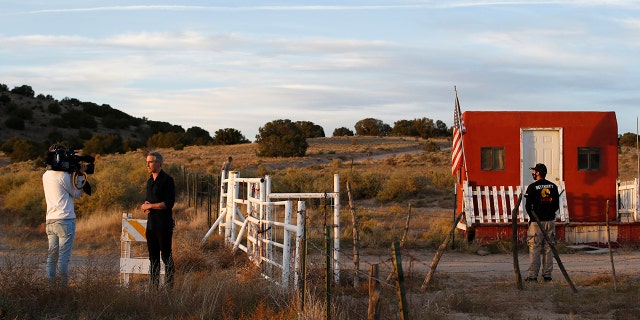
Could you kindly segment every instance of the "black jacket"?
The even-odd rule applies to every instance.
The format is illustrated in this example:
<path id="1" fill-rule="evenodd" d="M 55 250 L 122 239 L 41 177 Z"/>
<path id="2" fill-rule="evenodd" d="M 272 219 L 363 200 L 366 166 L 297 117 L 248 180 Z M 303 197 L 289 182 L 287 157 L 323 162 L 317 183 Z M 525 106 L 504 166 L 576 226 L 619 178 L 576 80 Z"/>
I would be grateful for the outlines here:
<path id="1" fill-rule="evenodd" d="M 153 209 L 149 211 L 147 222 L 147 229 L 166 228 L 172 228 L 173 224 L 172 209 L 175 202 L 175 186 L 173 178 L 162 170 L 161 170 L 155 180 L 154 180 L 152 176 L 148 179 L 146 189 L 146 196 L 145 200 L 152 203 L 164 202 L 167 208 L 168 209 L 160 210 Z"/>
<path id="2" fill-rule="evenodd" d="M 545 179 L 541 179 L 536 181 L 528 186 L 525 196 L 526 198 L 526 210 L 531 218 L 531 221 L 535 221 L 531 215 L 532 210 L 536 214 L 540 221 L 550 221 L 555 220 L 555 213 L 559 208 L 559 193 L 557 185 Z"/>

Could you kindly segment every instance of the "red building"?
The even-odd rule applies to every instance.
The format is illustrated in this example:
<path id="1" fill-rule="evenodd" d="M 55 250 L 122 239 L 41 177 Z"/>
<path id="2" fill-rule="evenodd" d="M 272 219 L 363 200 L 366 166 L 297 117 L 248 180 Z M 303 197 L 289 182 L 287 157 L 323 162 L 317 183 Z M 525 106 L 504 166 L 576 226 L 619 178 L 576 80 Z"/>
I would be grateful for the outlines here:
<path id="1" fill-rule="evenodd" d="M 635 222 L 623 222 L 617 211 L 618 145 L 617 119 L 614 112 L 531 112 L 468 111 L 461 114 L 466 130 L 463 138 L 464 162 L 458 173 L 457 208 L 462 208 L 465 212 L 464 220 L 459 226 L 466 231 L 468 238 L 483 242 L 510 237 L 512 233 L 512 214 L 519 195 L 533 181 L 530 168 L 537 163 L 544 163 L 548 169 L 547 180 L 557 183 L 561 192 L 561 208 L 557 214 L 557 240 L 573 243 L 606 242 L 606 225 L 608 220 L 612 223 L 611 240 L 621 242 L 640 240 Z M 526 239 L 526 229 L 529 219 L 522 204 L 516 209 L 520 240 Z"/>

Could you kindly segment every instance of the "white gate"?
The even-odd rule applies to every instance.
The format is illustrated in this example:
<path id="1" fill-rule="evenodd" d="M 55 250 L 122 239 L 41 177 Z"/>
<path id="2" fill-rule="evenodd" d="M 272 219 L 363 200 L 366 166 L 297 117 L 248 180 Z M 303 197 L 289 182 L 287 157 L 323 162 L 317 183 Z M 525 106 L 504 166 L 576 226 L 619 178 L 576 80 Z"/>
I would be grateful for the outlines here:
<path id="1" fill-rule="evenodd" d="M 619 219 L 623 222 L 631 222 L 640 221 L 639 204 L 640 206 L 639 193 L 639 182 L 637 178 L 632 181 L 618 182 L 618 202 L 617 206 Z"/>
<path id="2" fill-rule="evenodd" d="M 239 172 L 223 170 L 221 174 L 220 197 L 220 214 L 202 240 L 203 244 L 217 229 L 219 234 L 223 234 L 226 243 L 246 252 L 254 263 L 260 267 L 264 276 L 288 287 L 290 282 L 298 283 L 301 269 L 300 260 L 302 242 L 305 236 L 304 224 L 306 211 L 304 199 L 333 199 L 334 216 L 333 229 L 333 264 L 335 281 L 339 282 L 339 248 L 340 224 L 339 175 L 334 175 L 334 189 L 332 193 L 271 193 L 271 180 L 269 175 L 262 178 L 240 178 Z M 292 199 L 298 199 L 297 213 L 294 217 Z M 293 279 L 291 275 L 291 267 L 293 267 Z"/>

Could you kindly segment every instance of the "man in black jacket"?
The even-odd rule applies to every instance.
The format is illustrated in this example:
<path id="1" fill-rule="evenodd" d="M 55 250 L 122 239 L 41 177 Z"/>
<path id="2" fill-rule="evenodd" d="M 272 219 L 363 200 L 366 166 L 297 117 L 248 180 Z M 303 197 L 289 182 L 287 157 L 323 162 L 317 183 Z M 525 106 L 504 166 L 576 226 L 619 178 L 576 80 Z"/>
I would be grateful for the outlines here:
<path id="1" fill-rule="evenodd" d="M 160 266 L 160 257 L 164 263 L 165 269 L 166 285 L 172 288 L 175 269 L 172 254 L 172 237 L 175 224 L 172 214 L 172 209 L 175 202 L 175 184 L 173 178 L 162 170 L 163 156 L 157 152 L 151 152 L 146 159 L 146 165 L 150 176 L 147 182 L 145 202 L 141 205 L 141 209 L 148 214 L 146 232 L 146 236 L 150 262 L 150 278 L 151 286 L 157 288 L 159 284 Z"/>
<path id="2" fill-rule="evenodd" d="M 535 181 L 529 185 L 526 191 L 526 210 L 530 217 L 530 221 L 527 236 L 527 242 L 529 247 L 530 263 L 526 280 L 528 282 L 537 282 L 542 260 L 542 275 L 545 282 L 552 281 L 553 262 L 552 257 L 551 245 L 555 243 L 555 226 L 556 212 L 559 208 L 559 193 L 557 185 L 545 179 L 547 172 L 546 165 L 539 163 L 532 167 L 532 176 Z M 546 243 L 543 232 L 547 235 L 547 237 L 551 243 Z M 534 218 L 533 213 L 540 221 L 539 226 Z"/>

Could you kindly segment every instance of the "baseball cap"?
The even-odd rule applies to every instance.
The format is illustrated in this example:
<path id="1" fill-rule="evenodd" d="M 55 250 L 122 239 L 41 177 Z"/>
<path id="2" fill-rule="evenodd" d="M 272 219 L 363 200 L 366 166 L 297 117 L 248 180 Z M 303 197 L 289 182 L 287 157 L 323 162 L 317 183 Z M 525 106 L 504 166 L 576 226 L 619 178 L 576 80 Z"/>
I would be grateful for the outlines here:
<path id="1" fill-rule="evenodd" d="M 547 172 L 547 168 L 544 164 L 540 163 L 539 163 L 534 166 L 536 167 L 530 167 L 531 170 L 534 170 L 538 172 L 546 174 Z"/>

